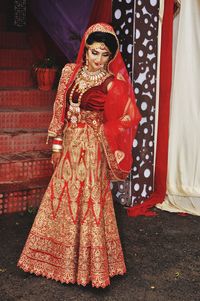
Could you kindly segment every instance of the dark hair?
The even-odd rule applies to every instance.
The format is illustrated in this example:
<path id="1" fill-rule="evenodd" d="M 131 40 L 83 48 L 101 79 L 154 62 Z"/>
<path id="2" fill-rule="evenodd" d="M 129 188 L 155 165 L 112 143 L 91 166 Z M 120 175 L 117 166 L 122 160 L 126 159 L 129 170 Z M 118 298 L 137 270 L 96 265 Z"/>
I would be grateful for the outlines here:
<path id="1" fill-rule="evenodd" d="M 117 50 L 118 46 L 117 40 L 116 39 L 114 35 L 110 33 L 97 31 L 92 33 L 87 37 L 86 44 L 91 45 L 95 42 L 103 42 L 109 50 L 111 53 L 113 58 Z"/>

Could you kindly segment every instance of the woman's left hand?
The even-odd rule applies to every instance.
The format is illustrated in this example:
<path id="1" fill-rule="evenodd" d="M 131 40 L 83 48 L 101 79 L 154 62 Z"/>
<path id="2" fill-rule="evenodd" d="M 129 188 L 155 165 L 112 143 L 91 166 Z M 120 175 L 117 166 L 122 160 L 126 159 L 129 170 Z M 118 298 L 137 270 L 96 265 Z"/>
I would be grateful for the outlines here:
<path id="1" fill-rule="evenodd" d="M 59 163 L 61 158 L 62 153 L 60 152 L 53 152 L 51 159 L 51 163 L 53 164 L 53 168 L 55 169 Z"/>

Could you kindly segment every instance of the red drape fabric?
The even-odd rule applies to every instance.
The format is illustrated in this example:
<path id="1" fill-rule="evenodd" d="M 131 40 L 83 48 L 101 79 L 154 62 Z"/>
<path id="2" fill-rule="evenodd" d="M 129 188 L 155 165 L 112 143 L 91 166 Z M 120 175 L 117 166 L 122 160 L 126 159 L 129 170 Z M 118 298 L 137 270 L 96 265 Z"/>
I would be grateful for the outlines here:
<path id="1" fill-rule="evenodd" d="M 95 0 L 89 22 L 88 21 L 88 26 L 89 26 L 98 22 L 111 23 L 112 19 L 112 0 Z"/>
<path id="2" fill-rule="evenodd" d="M 173 23 L 173 10 L 174 0 L 165 0 L 165 4 L 163 22 L 162 28 L 161 47 L 160 75 L 160 84 L 159 107 L 158 127 L 157 140 L 157 144 L 156 161 L 155 170 L 154 191 L 150 197 L 142 203 L 128 209 L 128 216 L 135 216 L 142 215 L 151 216 L 157 214 L 149 209 L 158 203 L 163 202 L 166 192 L 167 167 L 168 159 L 168 146 L 169 124 L 170 100 L 171 87 L 172 73 L 172 45 Z"/>
<path id="3" fill-rule="evenodd" d="M 27 37 L 35 57 L 36 62 L 41 60 L 45 57 L 49 56 L 50 57 L 54 57 L 58 65 L 62 65 L 61 66 L 65 64 L 67 59 L 51 38 L 44 30 L 32 13 L 30 9 L 28 7 L 28 16 Z"/>
<path id="4" fill-rule="evenodd" d="M 30 10 L 28 8 L 28 18 L 27 35 L 28 39 L 34 54 L 36 58 L 36 60 L 40 60 L 44 58 L 47 54 L 47 46 L 45 42 L 44 33 L 41 27 L 35 18 L 32 14 Z"/>
<path id="5" fill-rule="evenodd" d="M 132 142 L 135 136 L 136 132 L 141 116 L 135 102 L 134 93 L 132 93 L 133 88 L 129 92 L 129 83 L 128 79 L 125 81 L 114 78 L 112 89 L 110 89 L 106 97 L 104 111 L 104 116 L 105 121 L 103 129 L 105 138 L 109 145 L 110 151 L 113 154 L 119 153 L 123 154 L 123 159 L 117 164 L 117 168 L 124 172 L 116 177 L 111 178 L 117 180 L 117 178 L 122 180 L 125 179 L 130 172 L 132 166 L 133 160 L 132 151 L 131 153 L 132 146 Z"/>

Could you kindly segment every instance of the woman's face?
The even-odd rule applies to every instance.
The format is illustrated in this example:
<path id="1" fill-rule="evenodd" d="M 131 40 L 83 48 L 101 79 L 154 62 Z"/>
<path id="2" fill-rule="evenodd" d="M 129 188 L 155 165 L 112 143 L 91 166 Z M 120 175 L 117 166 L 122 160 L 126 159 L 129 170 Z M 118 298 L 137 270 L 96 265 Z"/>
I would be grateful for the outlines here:
<path id="1" fill-rule="evenodd" d="M 107 64 L 110 58 L 110 52 L 106 46 L 102 43 L 100 43 L 94 42 L 93 44 L 89 46 L 86 52 L 86 57 L 88 64 L 88 70 L 92 72 L 98 71 L 99 69 L 103 69 Z"/>

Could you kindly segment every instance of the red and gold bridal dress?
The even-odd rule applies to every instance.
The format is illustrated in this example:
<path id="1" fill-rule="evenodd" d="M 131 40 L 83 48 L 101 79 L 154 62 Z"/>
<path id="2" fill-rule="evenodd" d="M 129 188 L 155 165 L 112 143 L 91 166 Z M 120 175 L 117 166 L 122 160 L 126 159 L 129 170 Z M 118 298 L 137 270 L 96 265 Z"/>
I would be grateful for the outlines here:
<path id="1" fill-rule="evenodd" d="M 65 122 L 68 106 L 67 102 L 76 76 L 83 64 L 84 49 L 88 35 L 96 31 L 109 32 L 116 37 L 113 29 L 110 25 L 103 23 L 98 23 L 91 26 L 86 32 L 82 40 L 76 64 L 67 64 L 63 69 L 54 106 L 53 116 L 49 129 L 49 137 L 63 136 L 63 150 L 61 160 L 56 168 L 42 201 L 31 230 L 17 265 L 25 271 L 57 280 L 66 283 L 76 283 L 84 285 L 90 282 L 96 287 L 105 287 L 110 284 L 110 277 L 126 272 L 122 249 L 118 232 L 110 188 L 110 180 L 125 180 L 130 171 L 132 164 L 132 144 L 140 118 L 140 114 L 135 103 L 133 88 L 129 79 L 128 74 L 118 48 L 114 58 L 109 63 L 108 69 L 111 75 L 102 84 L 91 88 L 84 93 L 81 99 L 81 120 L 76 128 L 72 128 L 69 122 Z M 107 92 L 107 84 L 112 80 L 112 87 Z"/>
<path id="2" fill-rule="evenodd" d="M 65 126 L 63 144 L 64 149 L 61 160 L 53 175 L 42 201 L 33 225 L 20 258 L 18 264 L 24 271 L 33 273 L 57 280 L 67 283 L 76 283 L 85 285 L 91 281 L 93 286 L 98 287 L 106 287 L 110 282 L 110 277 L 119 274 L 124 274 L 126 270 L 113 207 L 113 202 L 110 189 L 110 181 L 108 177 L 108 163 L 98 136 L 96 131 L 103 122 L 104 99 L 103 94 L 107 94 L 106 89 L 107 79 L 104 83 L 97 87 L 92 88 L 83 95 L 81 105 L 81 121 L 75 130 L 68 125 Z"/>

